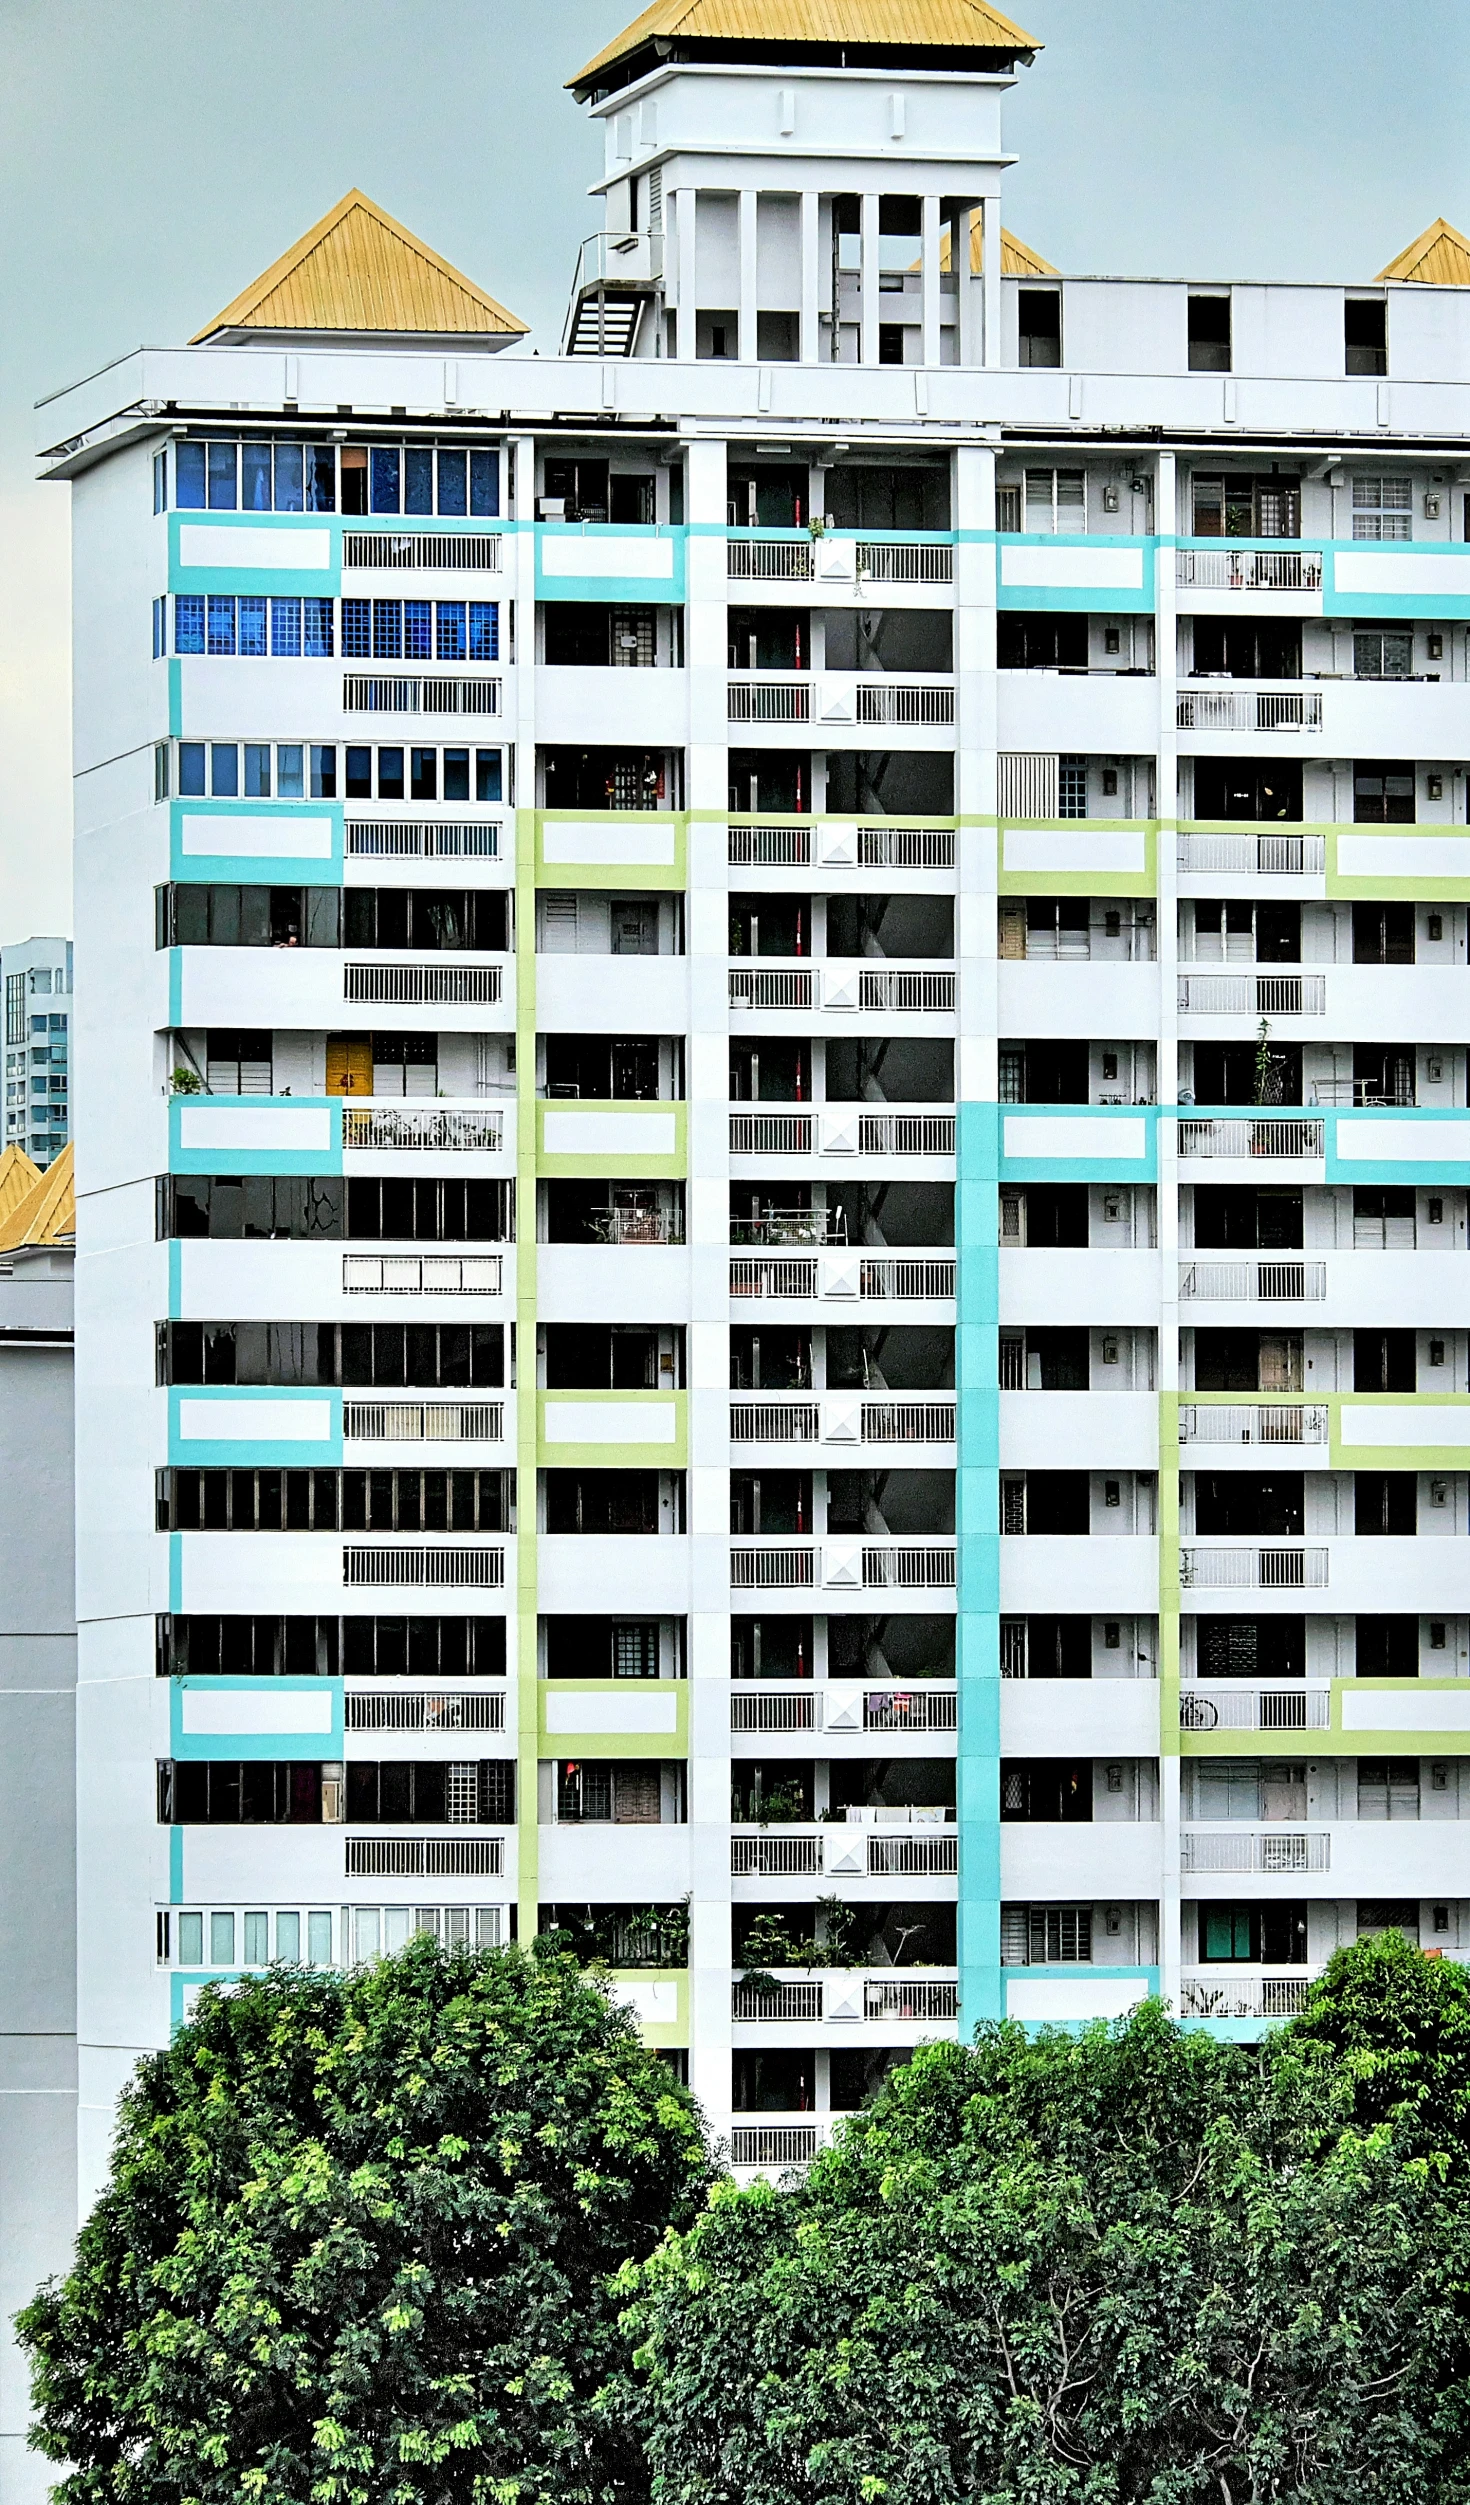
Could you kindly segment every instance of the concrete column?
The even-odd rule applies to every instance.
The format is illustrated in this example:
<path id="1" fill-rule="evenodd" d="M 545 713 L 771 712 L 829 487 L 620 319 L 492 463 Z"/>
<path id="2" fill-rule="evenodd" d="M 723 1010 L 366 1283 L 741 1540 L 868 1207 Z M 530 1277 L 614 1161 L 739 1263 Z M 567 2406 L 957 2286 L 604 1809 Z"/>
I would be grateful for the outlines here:
<path id="1" fill-rule="evenodd" d="M 754 362 L 757 357 L 757 193 L 751 189 L 742 189 L 738 196 L 739 270 L 738 352 L 741 362 Z"/>
<path id="2" fill-rule="evenodd" d="M 808 190 L 800 195 L 801 298 L 799 356 L 802 364 L 815 364 L 821 360 L 820 285 L 820 194 Z"/>
<path id="3" fill-rule="evenodd" d="M 677 279 L 675 301 L 678 317 L 678 348 L 681 359 L 693 361 L 696 354 L 696 193 L 692 187 L 679 190 L 675 195 Z"/>
<path id="4" fill-rule="evenodd" d="M 1157 944 L 1160 1013 L 1158 1067 L 1158 1240 L 1161 1284 L 1158 1341 L 1158 1379 L 1160 1398 L 1159 1556 L 1160 1562 L 1158 1690 L 1160 1714 L 1160 1806 L 1162 1857 L 1159 1946 L 1162 1993 L 1178 2010 L 1181 1964 L 1179 1665 L 1179 1479 L 1176 1404 L 1179 1385 L 1179 1240 L 1177 1120 L 1169 1109 L 1178 1105 L 1176 599 L 1174 547 L 1177 496 L 1175 455 L 1159 455 L 1154 497 L 1156 718 Z"/>
<path id="5" fill-rule="evenodd" d="M 999 368 L 1001 361 L 1001 205 L 998 192 L 985 200 L 982 234 L 983 242 L 982 287 L 984 303 L 983 326 L 983 363 L 988 368 Z"/>
<path id="6" fill-rule="evenodd" d="M 983 310 L 981 281 L 971 276 L 971 203 L 961 204 L 956 218 L 953 257 L 957 280 L 958 361 L 964 367 L 977 367 L 983 363 Z"/>
<path id="7" fill-rule="evenodd" d="M 879 196 L 865 192 L 861 197 L 860 226 L 861 252 L 861 314 L 859 360 L 864 366 L 878 363 L 878 328 Z"/>
<path id="8" fill-rule="evenodd" d="M 921 213 L 922 363 L 927 369 L 940 364 L 941 270 L 941 203 L 936 195 L 924 195 Z"/>

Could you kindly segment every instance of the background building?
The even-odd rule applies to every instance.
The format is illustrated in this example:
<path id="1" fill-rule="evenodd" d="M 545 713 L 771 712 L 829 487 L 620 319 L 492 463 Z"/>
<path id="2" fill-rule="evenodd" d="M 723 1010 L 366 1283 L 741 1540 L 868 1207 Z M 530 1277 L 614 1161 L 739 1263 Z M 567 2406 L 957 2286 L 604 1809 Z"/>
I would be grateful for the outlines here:
<path id="1" fill-rule="evenodd" d="M 69 1053 L 73 954 L 71 941 L 58 938 L 37 938 L 0 948 L 0 988 L 3 992 L 5 1027 L 5 1112 L 3 1146 L 22 1148 L 37 1165 L 46 1166 L 66 1146 L 69 1136 Z"/>
<path id="2" fill-rule="evenodd" d="M 582 254 L 563 359 L 518 357 L 515 317 L 355 193 L 186 348 L 133 356 L 49 405 L 46 466 L 73 489 L 79 821 L 79 2008 L 83 2199 L 101 2176 L 117 2087 L 204 1981 L 285 1956 L 348 1961 L 427 1929 L 487 1941 L 562 1926 L 608 1963 L 745 2168 L 795 2161 L 917 2041 L 991 2015 L 1084 2020 L 1160 1988 L 1197 2023 L 1247 2032 L 1291 2011 L 1334 1944 L 1392 1920 L 1448 1954 L 1470 1954 L 1470 1337 L 1465 1329 L 1470 721 L 1470 303 L 1450 236 L 1363 287 L 1065 278 L 1001 229 L 1002 97 L 1033 41 L 971 0 L 872 10 L 844 58 L 779 9 L 713 22 L 696 2 L 637 25 L 573 83 L 605 129 L 604 234 Z"/>

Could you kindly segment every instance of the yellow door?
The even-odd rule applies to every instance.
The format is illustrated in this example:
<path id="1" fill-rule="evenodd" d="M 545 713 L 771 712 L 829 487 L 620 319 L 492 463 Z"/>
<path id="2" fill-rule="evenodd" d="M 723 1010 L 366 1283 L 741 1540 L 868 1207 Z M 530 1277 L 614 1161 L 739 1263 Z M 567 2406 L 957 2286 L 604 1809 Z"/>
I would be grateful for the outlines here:
<path id="1" fill-rule="evenodd" d="M 371 1096 L 373 1092 L 373 1055 L 371 1038 L 364 1036 L 329 1036 L 326 1041 L 325 1064 L 326 1075 L 325 1084 L 328 1095 L 344 1096 L 348 1095 Z"/>

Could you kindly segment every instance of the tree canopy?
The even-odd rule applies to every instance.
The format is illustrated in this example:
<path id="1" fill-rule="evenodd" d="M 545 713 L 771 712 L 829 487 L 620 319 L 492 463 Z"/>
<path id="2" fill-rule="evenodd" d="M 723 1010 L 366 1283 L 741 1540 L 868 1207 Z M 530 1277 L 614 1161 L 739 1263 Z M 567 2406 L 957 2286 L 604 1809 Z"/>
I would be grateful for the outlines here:
<path id="1" fill-rule="evenodd" d="M 1309 1995 L 1306 2011 L 1288 2030 L 1294 2043 L 1318 2042 L 1338 2057 L 1351 2084 L 1354 2116 L 1364 2128 L 1392 2119 L 1400 2140 L 1460 2168 L 1470 2164 L 1470 1982 L 1465 1967 L 1448 1959 L 1427 1957 L 1395 1929 L 1336 1952 Z"/>
<path id="2" fill-rule="evenodd" d="M 559 1953 L 448 1951 L 424 1937 L 399 1956 L 346 1974 L 280 1969 L 225 1991 L 207 1990 L 168 2050 L 142 2064 L 123 2101 L 110 2182 L 82 2233 L 71 2275 L 42 2291 L 18 2322 L 33 2363 L 38 2447 L 69 2468 L 57 2491 L 69 2505 L 164 2505 L 171 2499 L 238 2505 L 516 2505 L 517 2499 L 588 2505 L 644 2493 L 642 2459 L 630 2434 L 594 2417 L 594 2397 L 622 2353 L 610 2275 L 700 2208 L 709 2172 L 696 2107 L 665 2064 L 642 2048 L 634 2021 Z"/>
<path id="3" fill-rule="evenodd" d="M 1352 2084 L 1317 2044 L 1283 2037 L 1265 2051 L 1179 2030 L 1151 2005 L 1116 2027 L 1029 2037 L 1015 2025 L 982 2028 L 973 2048 L 931 2046 L 898 2072 L 799 2184 L 718 2187 L 704 2215 L 623 2279 L 636 2358 L 616 2404 L 648 2445 L 656 2505 L 1115 2505 L 1243 2505 L 1269 2499 L 1401 2505 L 1462 2495 L 1464 2222 L 1429 2165 L 1407 2154 L 1388 2123 L 1366 2133 L 1353 2122 Z"/>

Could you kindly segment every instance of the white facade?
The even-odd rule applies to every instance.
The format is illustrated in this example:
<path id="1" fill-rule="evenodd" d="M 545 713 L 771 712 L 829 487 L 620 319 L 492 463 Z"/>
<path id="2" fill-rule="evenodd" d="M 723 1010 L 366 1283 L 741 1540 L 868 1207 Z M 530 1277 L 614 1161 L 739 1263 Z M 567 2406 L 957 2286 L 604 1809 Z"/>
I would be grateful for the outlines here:
<path id="1" fill-rule="evenodd" d="M 1242 2029 L 1288 2013 L 1335 1944 L 1388 1919 L 1470 1954 L 1470 1335 L 1464 1326 L 1470 863 L 1470 297 L 1454 291 L 1001 278 L 1001 75 L 673 65 L 605 97 L 607 238 L 584 254 L 568 339 L 622 354 L 451 359 L 404 344 L 148 350 L 47 406 L 47 466 L 74 483 L 79 954 L 80 2022 L 84 2198 L 100 2178 L 117 2087 L 204 1979 L 286 1955 L 365 1956 L 422 1923 L 486 1941 L 565 1922 L 607 1958 L 745 2167 L 796 2159 L 905 2047 L 978 2018 L 1108 2016 L 1156 1987 L 1199 2022 Z M 479 515 L 443 501 L 464 452 L 492 456 Z M 299 510 L 300 446 L 319 447 L 319 510 Z"/>

